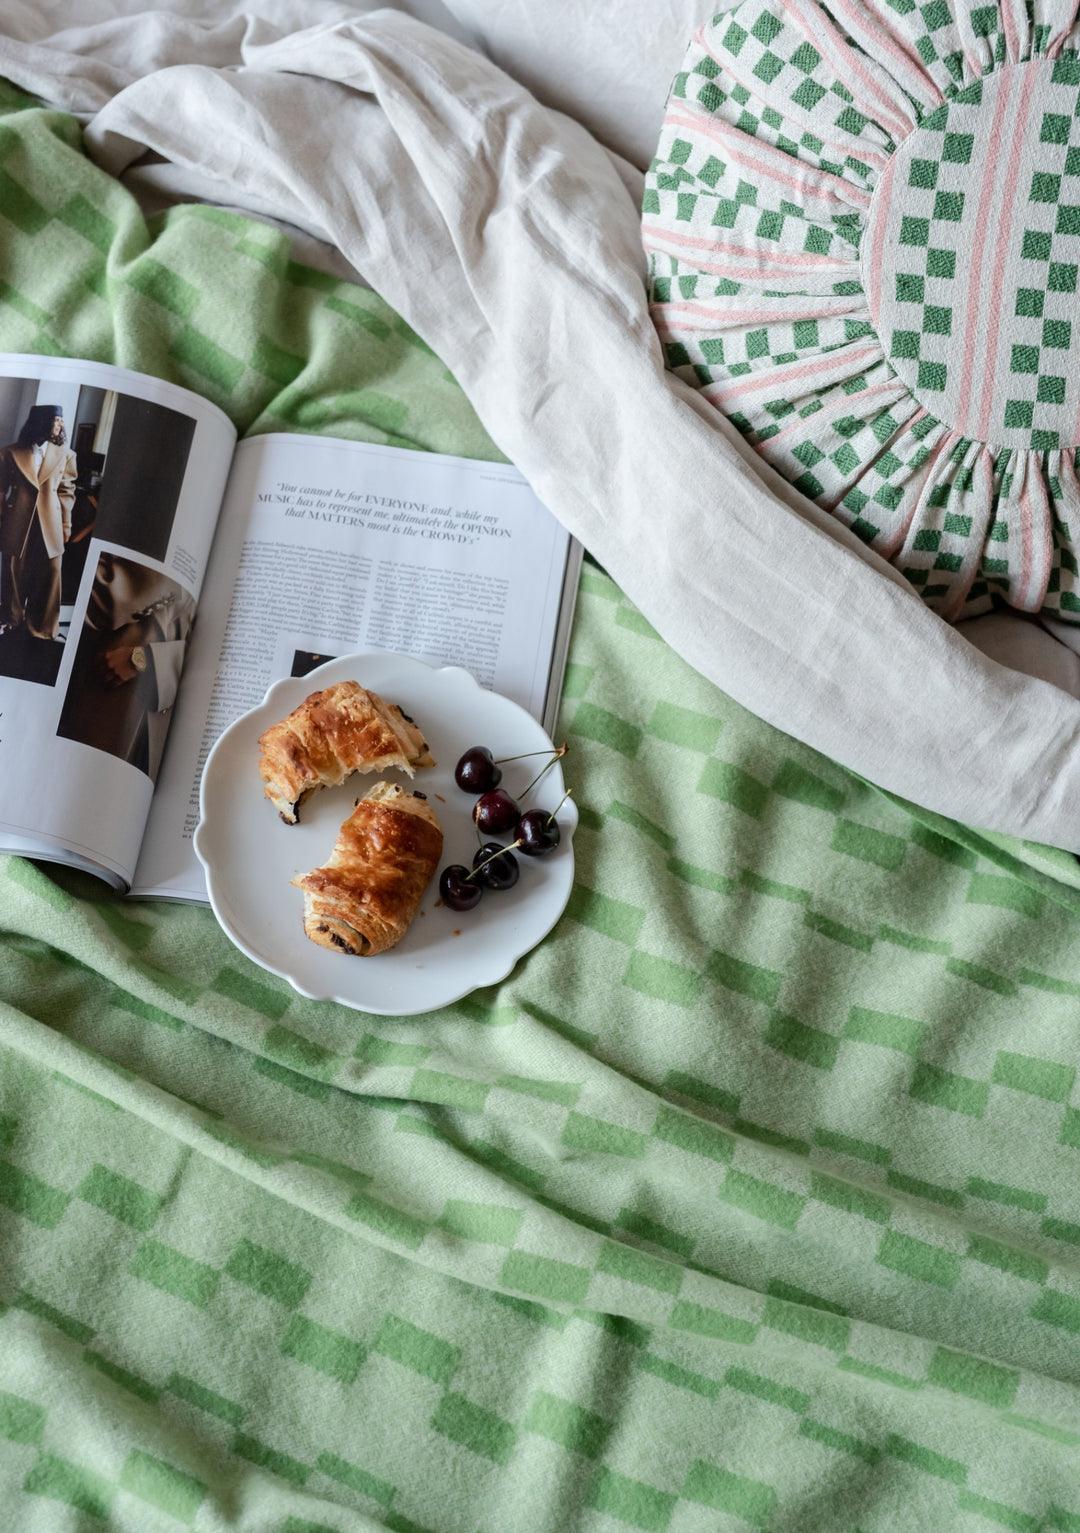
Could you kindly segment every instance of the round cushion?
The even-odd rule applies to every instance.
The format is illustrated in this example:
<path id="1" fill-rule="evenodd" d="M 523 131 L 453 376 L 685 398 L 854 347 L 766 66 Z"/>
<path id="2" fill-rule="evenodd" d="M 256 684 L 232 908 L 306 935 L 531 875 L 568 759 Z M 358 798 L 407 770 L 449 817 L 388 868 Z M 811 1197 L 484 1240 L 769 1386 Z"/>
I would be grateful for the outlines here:
<path id="1" fill-rule="evenodd" d="M 1074 4 L 1041 4 L 1035 26 L 1023 0 L 966 8 L 954 0 L 829 0 L 746 0 L 697 31 L 671 93 L 657 156 L 647 178 L 643 221 L 654 317 L 671 368 L 703 391 L 777 470 L 899 568 L 930 606 L 952 621 L 1009 604 L 1080 623 L 1080 490 L 1075 462 L 1080 433 L 1080 60 Z"/>

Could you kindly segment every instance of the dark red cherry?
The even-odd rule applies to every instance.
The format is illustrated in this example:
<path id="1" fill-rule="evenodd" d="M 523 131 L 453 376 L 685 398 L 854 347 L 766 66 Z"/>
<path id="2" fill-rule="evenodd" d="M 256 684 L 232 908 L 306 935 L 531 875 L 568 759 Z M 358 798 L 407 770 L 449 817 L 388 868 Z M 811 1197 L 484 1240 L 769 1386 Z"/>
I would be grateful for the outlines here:
<path id="1" fill-rule="evenodd" d="M 519 865 L 511 850 L 496 842 L 489 842 L 481 846 L 473 860 L 474 877 L 491 889 L 505 890 L 514 886 L 518 881 L 520 872 Z"/>
<path id="2" fill-rule="evenodd" d="M 483 892 L 478 879 L 470 878 L 470 870 L 462 865 L 449 865 L 442 871 L 439 881 L 439 891 L 444 904 L 454 911 L 463 912 L 472 910 L 480 901 Z"/>
<path id="3" fill-rule="evenodd" d="M 467 750 L 460 758 L 455 769 L 455 780 L 458 786 L 465 791 L 480 794 L 495 788 L 502 779 L 501 769 L 495 762 L 490 749 L 485 746 L 474 746 Z"/>
<path id="4" fill-rule="evenodd" d="M 487 835 L 498 835 L 510 830 L 518 821 L 520 814 L 519 807 L 506 791 L 496 788 L 483 794 L 476 802 L 473 811 L 474 822 L 481 833 Z"/>
<path id="5" fill-rule="evenodd" d="M 515 842 L 523 853 L 530 856 L 540 856 L 551 852 L 558 846 L 560 839 L 560 827 L 553 815 L 541 809 L 532 809 L 522 815 L 517 823 L 515 834 Z"/>

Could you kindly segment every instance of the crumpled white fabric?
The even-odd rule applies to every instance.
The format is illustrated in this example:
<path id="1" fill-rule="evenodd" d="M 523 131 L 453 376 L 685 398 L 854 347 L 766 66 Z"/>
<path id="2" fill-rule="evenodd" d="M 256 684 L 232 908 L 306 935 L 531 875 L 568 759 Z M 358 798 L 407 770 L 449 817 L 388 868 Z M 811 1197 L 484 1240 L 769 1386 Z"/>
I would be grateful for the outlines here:
<path id="1" fill-rule="evenodd" d="M 337 20 L 324 0 L 310 0 L 315 26 L 291 32 L 231 11 L 222 0 L 208 63 L 195 32 L 160 12 L 126 17 L 122 27 L 90 28 L 74 55 L 55 37 L 22 45 L 10 24 L 0 43 L 0 73 L 92 117 L 87 144 L 117 174 L 149 147 L 236 205 L 266 209 L 333 242 L 442 357 L 465 389 L 494 439 L 678 653 L 749 709 L 887 789 L 967 823 L 1080 851 L 1080 703 L 1054 686 L 996 665 L 930 612 L 896 572 L 761 463 L 689 388 L 667 373 L 645 302 L 638 207 L 613 159 L 581 125 L 545 108 L 481 55 L 409 17 L 389 10 Z M 290 22 L 305 0 L 289 0 Z"/>

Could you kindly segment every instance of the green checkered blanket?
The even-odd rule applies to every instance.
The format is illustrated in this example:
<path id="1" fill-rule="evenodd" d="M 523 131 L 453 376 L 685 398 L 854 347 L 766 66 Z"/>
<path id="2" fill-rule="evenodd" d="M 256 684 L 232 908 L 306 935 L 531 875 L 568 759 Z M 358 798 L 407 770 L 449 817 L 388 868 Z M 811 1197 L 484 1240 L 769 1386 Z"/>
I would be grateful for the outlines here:
<path id="1" fill-rule="evenodd" d="M 1080 1529 L 1080 1108 L 1076 1085 L 1080 875 L 1067 855 L 978 835 L 894 801 L 744 712 L 677 659 L 601 571 L 585 568 L 560 720 L 581 812 L 574 894 L 558 927 L 503 983 L 431 1015 L 394 1021 L 303 999 L 240 957 L 204 909 L 123 902 L 92 880 L 9 858 L 0 867 L 0 1528 L 26 1530 L 474 1533 L 740 1530 Z M 145 224 L 125 191 L 84 159 L 74 121 L 8 97 L 0 129 L 0 347 L 120 361 L 201 390 L 247 431 L 290 428 L 494 457 L 454 380 L 376 296 L 291 262 L 287 239 L 272 228 L 192 205 Z"/>

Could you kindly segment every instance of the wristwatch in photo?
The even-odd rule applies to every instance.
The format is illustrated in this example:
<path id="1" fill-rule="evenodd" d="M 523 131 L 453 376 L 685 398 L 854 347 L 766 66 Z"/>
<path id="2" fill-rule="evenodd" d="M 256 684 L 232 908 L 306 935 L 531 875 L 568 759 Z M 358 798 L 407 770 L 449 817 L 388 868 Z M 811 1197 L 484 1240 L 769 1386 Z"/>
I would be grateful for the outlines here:
<path id="1" fill-rule="evenodd" d="M 146 671 L 148 664 L 148 659 L 145 647 L 141 645 L 137 645 L 132 648 L 131 655 L 131 663 L 137 672 L 142 673 Z"/>

